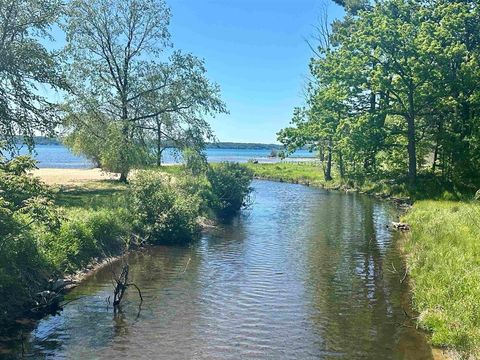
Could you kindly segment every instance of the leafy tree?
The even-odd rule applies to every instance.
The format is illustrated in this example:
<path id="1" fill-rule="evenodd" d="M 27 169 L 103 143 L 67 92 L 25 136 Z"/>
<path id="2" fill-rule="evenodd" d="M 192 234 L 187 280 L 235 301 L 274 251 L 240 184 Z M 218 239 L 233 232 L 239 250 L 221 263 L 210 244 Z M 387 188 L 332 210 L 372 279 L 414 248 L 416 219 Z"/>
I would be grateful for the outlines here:
<path id="1" fill-rule="evenodd" d="M 69 60 L 68 66 L 72 68 L 72 86 L 74 94 L 66 105 L 67 123 L 70 133 L 66 141 L 78 152 L 84 153 L 107 170 L 119 172 L 121 181 L 126 181 L 129 170 L 133 167 L 149 163 L 154 156 L 161 165 L 161 156 L 166 144 L 181 147 L 203 148 L 204 140 L 214 137 L 205 116 L 226 111 L 223 103 L 220 99 L 218 86 L 209 82 L 205 75 L 206 71 L 203 62 L 192 55 L 175 52 L 163 63 L 159 57 L 170 47 L 168 28 L 171 13 L 163 0 L 130 0 L 126 1 L 110 0 L 76 0 L 71 2 L 65 27 L 68 44 L 66 50 Z"/>
<path id="2" fill-rule="evenodd" d="M 377 179 L 393 175 L 398 178 L 400 172 L 405 174 L 410 185 L 416 186 L 419 171 L 423 176 L 429 172 L 441 176 L 443 181 L 470 188 L 478 186 L 479 172 L 479 87 L 479 31 L 478 3 L 467 1 L 436 1 L 427 3 L 408 0 L 387 0 L 377 2 L 359 11 L 350 11 L 344 19 L 333 24 L 332 32 L 322 37 L 310 68 L 312 76 L 306 107 L 295 112 L 291 127 L 279 132 L 279 138 L 291 151 L 310 142 L 319 149 L 334 150 L 341 174 L 346 173 L 350 176 L 360 173 Z M 326 178 L 330 177 L 326 170 Z"/>
<path id="3" fill-rule="evenodd" d="M 55 0 L 1 0 L 0 5 L 0 68 L 0 141 L 0 147 L 16 153 L 16 136 L 20 134 L 31 149 L 33 145 L 35 132 L 39 131 L 51 135 L 59 122 L 56 105 L 40 92 L 41 86 L 55 90 L 65 89 L 66 85 L 58 70 L 57 57 L 38 40 L 42 37 L 49 38 L 49 26 L 56 21 L 60 15 L 62 10 L 61 1 Z"/>
<path id="4" fill-rule="evenodd" d="M 211 83 L 206 76 L 206 69 L 203 61 L 190 54 L 183 54 L 177 51 L 172 54 L 168 63 L 163 63 L 148 67 L 145 79 L 145 84 L 140 84 L 144 88 L 151 88 L 156 90 L 147 93 L 139 102 L 139 112 L 144 114 L 136 126 L 144 131 L 144 137 L 154 143 L 153 149 L 157 164 L 161 166 L 161 156 L 165 148 L 173 146 L 180 149 L 185 148 L 195 149 L 200 152 L 204 147 L 204 140 L 214 140 L 213 133 L 205 117 L 227 112 L 225 105 L 221 99 L 219 86 Z"/>
<path id="5" fill-rule="evenodd" d="M 116 135 L 102 140 L 108 141 L 108 153 L 105 159 L 110 161 L 108 168 L 119 170 L 122 181 L 126 181 L 129 170 L 135 163 L 136 156 L 132 156 L 132 148 L 137 130 L 134 125 L 143 115 L 138 115 L 135 106 L 139 98 L 157 89 L 138 87 L 138 79 L 142 79 L 143 71 L 151 59 L 159 55 L 169 44 L 168 25 L 171 13 L 163 0 L 128 0 L 124 1 L 104 0 L 74 0 L 69 4 L 67 21 L 65 25 L 67 40 L 66 54 L 69 60 L 68 65 L 71 69 L 71 83 L 74 93 L 66 108 L 72 119 L 76 118 L 79 127 L 85 126 L 81 115 L 86 113 L 111 123 L 106 127 Z"/>

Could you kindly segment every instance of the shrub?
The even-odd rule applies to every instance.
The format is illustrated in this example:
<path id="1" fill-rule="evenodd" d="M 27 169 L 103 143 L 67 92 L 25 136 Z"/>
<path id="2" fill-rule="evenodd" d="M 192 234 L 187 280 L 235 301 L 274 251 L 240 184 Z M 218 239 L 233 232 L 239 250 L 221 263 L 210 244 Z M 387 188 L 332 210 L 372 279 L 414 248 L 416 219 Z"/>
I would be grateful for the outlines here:
<path id="1" fill-rule="evenodd" d="M 129 221 L 124 213 L 117 211 L 104 209 L 95 211 L 81 211 L 83 210 L 72 211 L 68 213 L 68 219 L 62 223 L 58 231 L 38 233 L 40 247 L 46 258 L 55 268 L 61 271 L 74 271 L 88 264 L 93 258 L 120 253 L 124 244 L 122 237 L 126 236 L 130 231 Z"/>
<path id="2" fill-rule="evenodd" d="M 221 218 L 229 217 L 235 214 L 245 205 L 252 190 L 250 186 L 253 176 L 253 172 L 244 166 L 237 163 L 224 162 L 214 166 L 210 166 L 207 172 L 207 178 L 211 186 L 211 194 L 209 204 L 210 208 Z"/>
<path id="3" fill-rule="evenodd" d="M 31 304 L 35 293 L 39 291 L 46 282 L 46 271 L 49 267 L 37 250 L 32 232 L 33 224 L 44 232 L 54 230 L 59 226 L 60 218 L 56 208 L 49 197 L 49 189 L 37 179 L 27 175 L 26 172 L 35 166 L 35 161 L 25 156 L 21 156 L 8 161 L 0 157 L 0 310 L 0 323 L 11 319 L 20 314 L 26 304 Z"/>
<path id="4" fill-rule="evenodd" d="M 197 219 L 199 215 L 199 202 L 197 197 L 190 194 L 179 184 L 174 184 L 171 178 L 154 171 L 141 171 L 135 177 L 131 184 L 130 191 L 130 199 L 131 211 L 135 218 L 135 225 L 137 229 L 153 243 L 185 243 L 195 238 L 198 233 L 198 228 Z"/>
<path id="5" fill-rule="evenodd" d="M 37 250 L 35 243 L 30 235 L 27 231 L 23 231 L 3 242 L 0 245 L 0 325 L 21 315 L 27 305 L 32 304 L 34 294 L 42 289 L 47 281 L 44 270 L 49 268 Z M 4 330 L 0 327 L 0 333 Z"/>

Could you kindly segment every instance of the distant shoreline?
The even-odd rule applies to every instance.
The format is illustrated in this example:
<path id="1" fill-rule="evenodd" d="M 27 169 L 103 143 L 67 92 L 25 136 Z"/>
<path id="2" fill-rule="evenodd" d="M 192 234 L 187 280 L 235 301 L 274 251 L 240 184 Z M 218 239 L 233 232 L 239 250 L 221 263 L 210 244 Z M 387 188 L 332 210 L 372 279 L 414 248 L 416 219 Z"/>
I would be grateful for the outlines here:
<path id="1" fill-rule="evenodd" d="M 234 149 L 236 150 L 240 149 L 263 150 L 276 150 L 280 151 L 284 149 L 283 145 L 277 144 L 255 143 L 231 142 L 217 142 L 215 143 L 207 143 L 205 147 L 207 149 Z M 55 138 L 51 138 L 39 136 L 35 136 L 34 139 L 35 145 L 55 145 L 64 146 L 60 139 Z M 22 137 L 17 137 L 17 145 L 23 145 Z M 298 150 L 307 150 L 305 147 Z"/>

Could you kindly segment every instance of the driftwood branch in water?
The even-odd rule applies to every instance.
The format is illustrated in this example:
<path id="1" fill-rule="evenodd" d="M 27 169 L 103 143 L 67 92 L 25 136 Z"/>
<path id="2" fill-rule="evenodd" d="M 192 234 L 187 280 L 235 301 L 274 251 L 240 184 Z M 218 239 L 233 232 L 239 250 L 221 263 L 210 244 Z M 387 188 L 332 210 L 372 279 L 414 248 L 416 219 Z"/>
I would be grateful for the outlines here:
<path id="1" fill-rule="evenodd" d="M 115 307 L 119 306 L 128 287 L 132 286 L 136 288 L 140 298 L 141 304 L 143 301 L 143 297 L 140 288 L 136 284 L 132 283 L 128 283 L 129 269 L 129 264 L 124 264 L 121 271 L 120 276 L 116 276 L 116 274 L 112 271 L 114 278 L 113 277 L 114 287 L 114 291 L 113 306 Z"/>
<path id="2" fill-rule="evenodd" d="M 126 285 L 127 287 L 132 286 L 136 288 L 142 304 L 143 300 L 143 297 L 140 289 L 136 284 L 132 283 Z"/>

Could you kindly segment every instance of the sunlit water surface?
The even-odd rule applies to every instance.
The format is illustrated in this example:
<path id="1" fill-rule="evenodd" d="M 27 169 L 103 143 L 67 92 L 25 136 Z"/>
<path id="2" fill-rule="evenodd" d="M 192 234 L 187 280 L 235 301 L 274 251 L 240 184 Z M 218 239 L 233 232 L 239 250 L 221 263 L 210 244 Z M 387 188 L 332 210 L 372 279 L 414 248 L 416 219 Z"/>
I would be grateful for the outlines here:
<path id="1" fill-rule="evenodd" d="M 31 155 L 38 161 L 38 167 L 43 168 L 91 168 L 95 166 L 84 157 L 75 155 L 66 147 L 62 145 L 49 144 L 47 145 L 37 145 Z M 209 162 L 222 162 L 224 161 L 244 163 L 254 159 L 263 163 L 272 163 L 280 161 L 282 159 L 269 157 L 271 150 L 265 149 L 238 149 L 210 148 L 205 150 L 205 154 Z M 172 149 L 165 149 L 162 160 L 163 164 L 176 164 L 181 162 L 181 158 L 180 154 Z M 314 155 L 306 150 L 298 150 L 288 158 L 283 161 L 313 160 Z M 29 154 L 28 149 L 24 147 L 19 151 L 23 154 Z"/>
<path id="2" fill-rule="evenodd" d="M 60 314 L 43 319 L 25 341 L 25 356 L 32 358 L 100 359 L 431 359 L 432 355 L 423 335 L 409 325 L 404 312 L 406 290 L 400 282 L 402 266 L 393 235 L 385 226 L 395 217 L 395 211 L 389 205 L 364 196 L 325 191 L 298 185 L 260 181 L 255 181 L 254 205 L 229 224 L 203 236 L 201 241 L 188 247 L 159 247 L 129 256 L 132 280 L 142 289 L 144 301 L 140 308 L 137 293 L 130 288 L 121 313 L 115 314 L 105 300 L 112 294 L 111 269 L 104 269 L 70 293 L 67 300 L 77 299 L 68 304 Z M 20 346 L 16 350 L 20 358 Z"/>

